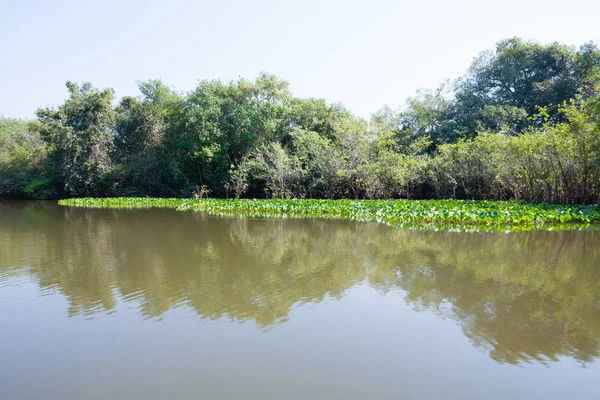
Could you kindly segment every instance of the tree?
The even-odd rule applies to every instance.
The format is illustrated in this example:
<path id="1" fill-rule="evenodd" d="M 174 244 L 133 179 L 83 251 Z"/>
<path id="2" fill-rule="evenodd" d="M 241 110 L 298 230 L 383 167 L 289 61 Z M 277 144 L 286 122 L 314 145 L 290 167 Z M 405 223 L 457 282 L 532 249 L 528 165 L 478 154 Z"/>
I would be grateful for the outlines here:
<path id="1" fill-rule="evenodd" d="M 28 122 L 18 119 L 0 117 L 0 197 L 34 197 L 43 198 L 52 197 L 54 193 L 45 174 L 46 149 L 44 143 L 40 138 L 37 132 L 30 130 Z"/>
<path id="2" fill-rule="evenodd" d="M 29 122 L 4 119 L 0 127 L 0 196 L 45 198 L 55 196 L 171 196 L 189 197 L 209 192 L 214 196 L 323 197 L 327 198 L 456 197 L 584 203 L 598 201 L 600 189 L 597 141 L 600 87 L 600 49 L 590 42 L 577 49 L 556 43 L 545 45 L 514 38 L 500 41 L 494 50 L 479 54 L 465 75 L 452 85 L 447 82 L 432 90 L 420 90 L 399 109 L 383 107 L 367 121 L 353 115 L 341 105 L 314 98 L 294 98 L 287 82 L 265 73 L 252 80 L 240 79 L 231 82 L 201 81 L 193 91 L 179 94 L 157 79 L 138 83 L 140 95 L 123 97 L 113 109 L 113 90 L 68 83 L 69 96 L 59 108 L 38 109 L 37 120 Z"/>
<path id="3" fill-rule="evenodd" d="M 379 182 L 376 178 L 374 168 L 369 162 L 370 144 L 370 139 L 367 133 L 367 122 L 353 117 L 348 117 L 336 122 L 334 134 L 335 138 L 340 150 L 342 165 L 340 172 L 340 176 L 345 186 L 349 188 L 350 195 L 356 199 L 363 198 L 376 193 L 379 186 Z"/>
<path id="4" fill-rule="evenodd" d="M 456 100 L 455 120 L 459 127 L 459 135 L 465 137 L 473 137 L 478 130 L 492 129 L 507 122 L 516 123 L 516 130 L 521 131 L 526 127 L 531 125 L 536 121 L 523 118 L 524 115 L 531 117 L 537 115 L 537 107 L 548 106 L 550 121 L 556 123 L 564 120 L 564 116 L 559 110 L 559 105 L 575 96 L 579 91 L 588 91 L 591 84 L 600 67 L 600 54 L 594 44 L 585 44 L 578 52 L 573 48 L 556 43 L 545 45 L 524 41 L 518 38 L 510 38 L 498 43 L 494 52 L 490 51 L 481 53 L 473 62 L 465 76 L 457 81 L 455 90 Z M 510 108 L 503 113 L 495 113 L 496 118 L 490 119 L 490 110 L 484 110 L 489 106 Z"/>
<path id="5" fill-rule="evenodd" d="M 225 84 L 218 81 L 204 81 L 191 93 L 187 97 L 181 115 L 168 131 L 167 140 L 173 151 L 173 160 L 175 171 L 175 178 L 188 187 L 204 184 L 221 191 L 228 180 L 231 165 L 239 163 L 256 146 L 265 143 L 284 140 L 286 132 L 285 110 L 291 96 L 288 91 L 287 82 L 281 81 L 270 75 L 263 74 L 254 82 L 242 80 Z"/>
<path id="6" fill-rule="evenodd" d="M 251 153 L 250 162 L 253 177 L 264 182 L 266 191 L 274 198 L 296 198 L 303 194 L 299 185 L 303 174 L 298 158 L 296 156 L 288 154 L 282 146 L 277 142 L 272 142 L 261 145 Z"/>
<path id="7" fill-rule="evenodd" d="M 122 169 L 117 177 L 122 188 L 119 192 L 127 194 L 150 195 L 169 195 L 173 194 L 171 187 L 171 175 L 170 164 L 171 152 L 165 142 L 165 134 L 171 123 L 176 120 L 183 106 L 183 98 L 159 80 L 151 80 L 137 83 L 142 96 L 138 98 L 130 97 L 123 98 L 116 110 L 116 132 L 115 141 L 117 158 Z"/>
<path id="8" fill-rule="evenodd" d="M 55 177 L 65 194 L 78 196 L 83 195 L 96 195 L 107 194 L 110 190 L 102 180 L 112 168 L 111 155 L 113 148 L 115 113 L 111 103 L 114 97 L 112 89 L 97 90 L 89 83 L 85 83 L 80 86 L 68 81 L 66 85 L 69 92 L 69 98 L 57 109 L 48 108 L 37 111 L 39 133 L 49 147 L 49 155 L 51 162 L 51 167 L 56 173 Z"/>
<path id="9" fill-rule="evenodd" d="M 340 176 L 340 172 L 342 168 L 341 156 L 339 151 L 331 140 L 313 131 L 297 129 L 292 134 L 292 147 L 297 157 L 303 172 L 304 186 L 307 190 L 309 197 L 322 196 L 328 198 L 333 198 L 338 194 L 341 187 Z"/>
<path id="10" fill-rule="evenodd" d="M 246 158 L 236 165 L 232 165 L 230 171 L 229 170 L 230 180 L 225 185 L 226 192 L 232 191 L 236 199 L 238 199 L 248 190 L 249 184 L 249 174 L 250 164 L 249 160 Z"/>
<path id="11" fill-rule="evenodd" d="M 405 107 L 401 114 L 401 127 L 400 131 L 405 133 L 414 140 L 423 137 L 430 139 L 433 145 L 437 145 L 448 142 L 452 142 L 456 140 L 454 122 L 451 115 L 453 104 L 450 94 L 448 84 L 444 83 L 435 90 L 419 90 L 416 96 L 408 99 Z"/>

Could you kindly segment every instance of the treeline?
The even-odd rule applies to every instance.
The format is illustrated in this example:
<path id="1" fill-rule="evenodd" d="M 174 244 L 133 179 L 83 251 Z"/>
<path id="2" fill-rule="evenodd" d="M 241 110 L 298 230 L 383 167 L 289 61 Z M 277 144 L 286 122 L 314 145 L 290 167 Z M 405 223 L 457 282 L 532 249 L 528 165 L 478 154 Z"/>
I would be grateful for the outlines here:
<path id="1" fill-rule="evenodd" d="M 254 81 L 240 80 L 234 82 L 202 81 L 191 93 L 178 93 L 157 79 L 139 83 L 140 96 L 115 99 L 113 89 L 98 89 L 89 84 L 66 83 L 70 95 L 60 107 L 39 109 L 35 121 L 0 118 L 0 196 L 6 198 L 42 198 L 97 196 L 335 198 L 438 198 L 511 199 L 565 203 L 600 203 L 600 49 L 591 42 L 577 49 L 556 43 L 544 45 L 514 38 L 499 42 L 494 50 L 478 55 L 464 76 L 433 90 L 420 91 L 397 111 L 385 106 L 366 121 L 353 115 L 340 104 L 329 104 L 319 99 L 293 97 L 286 82 L 264 73 Z"/>

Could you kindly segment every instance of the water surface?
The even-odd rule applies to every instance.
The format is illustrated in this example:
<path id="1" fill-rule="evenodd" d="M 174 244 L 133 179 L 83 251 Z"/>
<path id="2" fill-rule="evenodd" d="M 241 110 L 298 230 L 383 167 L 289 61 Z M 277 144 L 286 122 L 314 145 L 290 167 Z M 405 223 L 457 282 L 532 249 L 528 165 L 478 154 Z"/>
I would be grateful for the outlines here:
<path id="1" fill-rule="evenodd" d="M 5 399 L 78 399 L 82 398 L 141 399 L 183 398 L 256 399 L 398 399 L 595 399 L 600 389 L 600 231 L 579 232 L 469 233 L 409 231 L 376 224 L 334 220 L 221 218 L 198 213 L 167 210 L 106 210 L 60 207 L 48 202 L 0 202 L 0 392 Z"/>

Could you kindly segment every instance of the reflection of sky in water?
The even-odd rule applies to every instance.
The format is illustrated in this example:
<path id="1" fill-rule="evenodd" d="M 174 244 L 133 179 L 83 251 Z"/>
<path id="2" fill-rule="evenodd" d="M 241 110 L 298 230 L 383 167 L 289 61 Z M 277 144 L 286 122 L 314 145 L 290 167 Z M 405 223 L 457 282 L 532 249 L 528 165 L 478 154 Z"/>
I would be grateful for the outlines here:
<path id="1" fill-rule="evenodd" d="M 39 290 L 36 283 L 11 278 L 9 285 L 1 288 L 3 297 L 14 301 L 0 303 L 3 326 L 2 342 L 11 344 L 10 348 L 3 347 L 0 356 L 11 363 L 2 363 L 0 385 L 10 399 L 26 394 L 36 398 L 75 398 L 79 395 L 94 393 L 100 398 L 113 398 L 117 394 L 123 398 L 160 398 L 159 393 L 168 393 L 178 399 L 192 394 L 225 398 L 379 398 L 426 398 L 476 399 L 533 398 L 560 399 L 575 393 L 582 395 L 596 393 L 599 368 L 596 363 L 584 368 L 572 359 L 564 358 L 548 367 L 539 363 L 517 366 L 494 362 L 485 351 L 477 350 L 452 320 L 440 318 L 431 312 L 416 312 L 402 300 L 403 292 L 393 292 L 383 295 L 365 284 L 355 286 L 341 299 L 295 306 L 290 312 L 289 321 L 264 330 L 252 322 L 233 323 L 226 317 L 210 321 L 198 319 L 191 309 L 184 306 L 168 311 L 159 319 L 145 319 L 138 313 L 136 302 L 115 301 L 115 311 L 67 317 L 67 300 L 60 294 L 47 296 L 40 310 Z"/>

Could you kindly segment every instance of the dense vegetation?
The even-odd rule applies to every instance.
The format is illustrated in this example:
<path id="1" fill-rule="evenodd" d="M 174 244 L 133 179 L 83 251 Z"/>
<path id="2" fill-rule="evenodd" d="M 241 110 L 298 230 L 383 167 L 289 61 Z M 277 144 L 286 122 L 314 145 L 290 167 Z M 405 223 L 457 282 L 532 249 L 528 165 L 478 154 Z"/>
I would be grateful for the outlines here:
<path id="1" fill-rule="evenodd" d="M 35 121 L 0 119 L 0 196 L 19 198 L 83 197 L 88 196 L 223 197 L 321 198 L 438 198 L 520 200 L 539 202 L 592 204 L 600 202 L 600 49 L 590 42 L 577 49 L 556 43 L 544 45 L 513 38 L 498 42 L 496 49 L 477 56 L 464 76 L 437 89 L 421 91 L 397 111 L 385 106 L 368 121 L 354 116 L 342 106 L 317 99 L 298 99 L 289 92 L 287 83 L 265 73 L 252 82 L 242 79 L 234 82 L 203 81 L 190 93 L 178 93 L 159 81 L 140 82 L 140 96 L 122 98 L 116 103 L 112 89 L 96 89 L 90 84 L 67 83 L 69 97 L 60 107 L 39 109 Z"/>
<path id="2" fill-rule="evenodd" d="M 374 200 L 368 201 L 346 200 L 323 200 L 305 199 L 301 200 L 229 199 L 207 199 L 143 198 L 78 198 L 59 200 L 59 205 L 93 208 L 171 208 L 179 210 L 190 210 L 203 211 L 216 215 L 230 215 L 306 217 L 332 218 L 379 222 L 392 226 L 426 229 L 449 230 L 527 230 L 543 228 L 579 229 L 600 223 L 600 206 L 586 206 L 539 204 L 515 202 L 439 200 Z"/>

